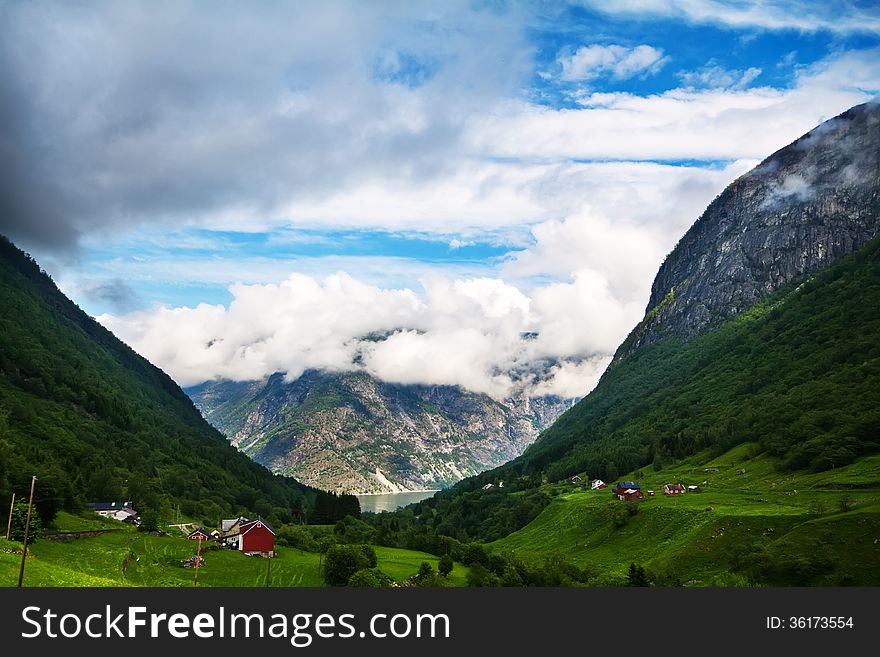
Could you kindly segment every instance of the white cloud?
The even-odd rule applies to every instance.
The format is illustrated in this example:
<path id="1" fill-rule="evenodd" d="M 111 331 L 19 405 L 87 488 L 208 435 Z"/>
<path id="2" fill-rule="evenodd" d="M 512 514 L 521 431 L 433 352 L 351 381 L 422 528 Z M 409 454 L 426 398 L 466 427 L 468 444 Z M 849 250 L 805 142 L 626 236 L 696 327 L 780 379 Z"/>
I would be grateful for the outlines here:
<path id="1" fill-rule="evenodd" d="M 512 253 L 492 277 L 423 277 L 423 291 L 396 291 L 341 275 L 321 283 L 312 277 L 293 276 L 282 286 L 233 286 L 234 302 L 227 308 L 166 309 L 102 321 L 184 384 L 215 377 L 248 378 L 279 370 L 294 375 L 308 367 L 347 368 L 359 354 L 359 365 L 380 377 L 403 382 L 455 383 L 500 397 L 517 388 L 515 373 L 532 367 L 549 375 L 531 390 L 574 390 L 573 377 L 582 375 L 585 388 L 597 379 L 591 365 L 604 362 L 642 314 L 653 272 L 678 238 L 718 192 L 762 157 L 791 141 L 818 122 L 861 100 L 879 85 L 871 50 L 837 57 L 804 72 L 790 90 L 679 89 L 649 98 L 617 93 L 585 98 L 583 110 L 551 110 L 520 103 L 508 104 L 469 122 L 462 134 L 469 151 L 492 155 L 490 161 L 469 160 L 461 170 L 440 178 L 440 191 L 415 184 L 355 186 L 300 207 L 303 215 L 328 223 L 384 221 L 389 229 L 478 228 L 490 231 L 532 223 L 532 245 Z M 724 168 L 674 166 L 648 162 L 577 162 L 577 158 L 652 158 L 736 159 Z M 360 340 L 369 332 L 399 331 L 378 344 Z M 538 331 L 536 340 L 521 340 L 522 331 Z M 544 372 L 551 359 L 563 361 Z M 264 307 L 272 310 L 257 321 Z"/>
<path id="2" fill-rule="evenodd" d="M 503 262 L 439 266 L 398 258 L 204 258 L 181 256 L 103 262 L 107 280 L 230 284 L 234 301 L 226 307 L 163 308 L 101 320 L 184 384 L 215 377 L 249 378 L 280 370 L 293 375 L 309 367 L 344 368 L 358 365 L 390 380 L 455 383 L 498 395 L 517 386 L 513 372 L 558 358 L 541 390 L 572 390 L 591 385 L 610 353 L 641 315 L 653 273 L 668 250 L 716 193 L 751 165 L 820 122 L 880 92 L 879 50 L 842 52 L 800 72 L 789 88 L 751 87 L 759 70 L 729 71 L 716 66 L 682 74 L 685 87 L 650 96 L 582 92 L 577 108 L 556 109 L 527 102 L 519 91 L 535 71 L 522 8 L 499 13 L 459 4 L 290 4 L 259 12 L 231 5 L 193 20 L 193 6 L 168 2 L 160 12 L 117 2 L 96 9 L 32 3 L 13 6 L 0 28 L 0 82 L 10 89 L 6 110 L 24 115 L 22 133 L 8 132 L 12 160 L 45 157 L 25 168 L 53 189 L 34 188 L 51 206 L 43 233 L 101 243 L 113 231 L 206 225 L 243 231 L 272 230 L 280 226 L 418 231 L 443 235 L 452 250 L 468 245 L 472 235 L 530 234 L 529 242 Z M 762 2 L 632 0 L 598 5 L 599 11 L 640 12 L 731 25 L 877 31 L 877 14 L 851 8 L 839 17 L 823 6 Z M 588 45 L 558 58 L 562 77 L 571 81 L 651 75 L 667 62 L 662 49 L 644 45 Z M 64 274 L 64 289 L 93 289 L 102 281 L 77 281 Z M 710 160 L 711 166 L 670 166 L 648 160 Z M 370 332 L 390 332 L 382 343 L 361 340 Z M 540 337 L 524 341 L 519 333 L 534 330 Z M 800 194 L 794 181 L 780 193 Z"/>
<path id="3" fill-rule="evenodd" d="M 476 242 L 472 240 L 461 240 L 457 238 L 453 238 L 449 243 L 449 249 L 454 250 L 471 246 L 475 246 Z"/>
<path id="4" fill-rule="evenodd" d="M 535 385 L 533 392 L 534 396 L 553 395 L 568 399 L 583 397 L 595 386 L 611 359 L 610 355 L 579 361 L 566 361 L 552 367 L 548 379 Z"/>
<path id="5" fill-rule="evenodd" d="M 466 134 L 472 150 L 489 153 L 494 157 L 536 161 L 608 159 L 613 160 L 730 160 L 744 158 L 762 158 L 789 143 L 820 122 L 873 97 L 880 89 L 880 69 L 877 65 L 880 48 L 850 52 L 830 58 L 800 72 L 794 85 L 787 89 L 761 87 L 746 89 L 673 89 L 658 95 L 642 96 L 622 92 L 585 94 L 580 100 L 583 109 L 551 109 L 523 102 L 510 102 L 505 109 L 473 117 Z"/>
<path id="6" fill-rule="evenodd" d="M 694 71 L 682 71 L 677 74 L 686 87 L 699 87 L 726 88 L 738 90 L 746 88 L 762 73 L 762 69 L 755 67 L 751 67 L 745 70 L 728 69 L 721 66 L 714 60 L 710 60 L 706 65 Z"/>
<path id="7" fill-rule="evenodd" d="M 880 33 L 880 16 L 875 5 L 869 2 L 860 6 L 847 2 L 843 8 L 839 3 L 814 2 L 810 0 L 743 0 L 733 3 L 722 0 L 617 0 L 610 2 L 603 0 L 581 0 L 582 3 L 602 13 L 645 16 L 656 16 L 673 19 L 684 19 L 694 23 L 717 24 L 735 28 L 753 27 L 776 30 L 793 29 L 808 31 L 827 30 L 836 33 Z"/>
<path id="8" fill-rule="evenodd" d="M 560 56 L 557 61 L 562 67 L 561 79 L 569 81 L 590 80 L 607 74 L 618 81 L 639 75 L 643 76 L 657 73 L 668 60 L 661 50 L 645 44 L 630 48 L 614 44 L 608 45 L 595 44 L 579 48 L 571 55 Z"/>
<path id="9" fill-rule="evenodd" d="M 533 226 L 531 247 L 515 251 L 490 275 L 454 278 L 440 268 L 421 269 L 421 284 L 403 290 L 364 281 L 368 271 L 392 266 L 388 261 L 349 259 L 348 264 L 364 272 L 356 278 L 341 272 L 322 277 L 292 274 L 279 285 L 232 285 L 233 302 L 227 307 L 203 304 L 195 308 L 163 308 L 120 316 L 102 315 L 101 322 L 185 386 L 212 378 L 249 379 L 281 370 L 293 378 L 307 368 L 346 369 L 360 367 L 383 379 L 403 383 L 455 384 L 500 398 L 524 387 L 536 394 L 582 394 L 593 387 L 608 357 L 642 315 L 653 273 L 688 224 L 720 189 L 750 165 L 741 161 L 724 169 L 710 170 L 639 163 L 583 165 L 546 175 L 536 195 L 554 196 L 554 188 L 578 188 L 594 205 L 584 206 L 584 197 L 568 198 L 561 207 L 569 211 L 566 220 L 548 220 Z M 169 267 L 200 270 L 196 263 L 168 263 Z M 541 373 L 539 380 L 524 382 L 517 373 Z M 388 336 L 385 340 L 363 339 L 371 334 Z M 538 332 L 537 339 L 524 339 L 525 332 Z M 212 275 L 223 277 L 222 262 Z"/>

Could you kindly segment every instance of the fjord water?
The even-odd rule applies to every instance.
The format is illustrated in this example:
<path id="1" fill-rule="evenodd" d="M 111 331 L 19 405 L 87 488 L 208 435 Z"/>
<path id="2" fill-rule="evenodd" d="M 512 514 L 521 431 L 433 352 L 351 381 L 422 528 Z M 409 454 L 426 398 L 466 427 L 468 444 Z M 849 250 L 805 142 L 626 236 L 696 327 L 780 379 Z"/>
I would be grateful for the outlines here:
<path id="1" fill-rule="evenodd" d="M 393 511 L 404 506 L 415 503 L 433 496 L 438 491 L 434 490 L 424 491 L 410 492 L 357 495 L 362 512 L 367 512 L 380 513 L 384 511 Z"/>

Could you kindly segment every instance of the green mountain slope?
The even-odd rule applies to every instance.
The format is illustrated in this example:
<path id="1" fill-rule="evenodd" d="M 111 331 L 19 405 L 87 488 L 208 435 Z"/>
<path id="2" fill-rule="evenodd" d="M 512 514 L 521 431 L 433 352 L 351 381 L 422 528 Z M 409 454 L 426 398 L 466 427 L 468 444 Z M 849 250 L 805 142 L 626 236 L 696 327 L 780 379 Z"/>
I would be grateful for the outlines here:
<path id="1" fill-rule="evenodd" d="M 219 516 L 237 512 L 258 513 L 277 521 L 289 521 L 292 506 L 307 503 L 314 491 L 290 479 L 274 475 L 230 446 L 223 436 L 207 424 L 188 398 L 168 376 L 131 350 L 66 298 L 35 262 L 5 239 L 0 237 L 0 501 L 7 501 L 12 493 L 26 494 L 32 473 L 38 476 L 37 496 L 39 512 L 49 519 L 59 508 L 76 509 L 89 500 L 131 499 L 142 508 L 172 502 L 186 516 L 216 522 Z"/>
<path id="2" fill-rule="evenodd" d="M 879 585 L 880 577 L 880 455 L 863 457 L 854 464 L 819 473 L 804 472 L 780 473 L 777 460 L 765 454 L 754 456 L 759 446 L 749 442 L 715 457 L 703 452 L 657 472 L 650 468 L 631 474 L 656 495 L 635 503 L 617 502 L 607 489 L 593 491 L 566 482 L 542 487 L 553 499 L 537 518 L 527 526 L 490 545 L 499 554 L 511 553 L 529 562 L 540 564 L 550 555 L 561 554 L 572 563 L 595 574 L 592 584 L 624 584 L 630 563 L 642 564 L 657 585 Z M 699 485 L 700 492 L 665 497 L 661 491 L 667 481 Z"/>
<path id="3" fill-rule="evenodd" d="M 787 469 L 807 468 L 819 471 L 846 465 L 858 457 L 880 451 L 880 240 L 875 239 L 860 251 L 799 284 L 777 292 L 716 330 L 688 342 L 665 342 L 644 346 L 607 371 L 598 387 L 543 434 L 518 460 L 462 483 L 461 488 L 475 490 L 487 482 L 544 472 L 551 482 L 581 471 L 608 480 L 653 462 L 657 467 L 709 448 L 719 453 L 745 441 L 754 441 L 764 451 L 781 459 L 780 467 Z"/>

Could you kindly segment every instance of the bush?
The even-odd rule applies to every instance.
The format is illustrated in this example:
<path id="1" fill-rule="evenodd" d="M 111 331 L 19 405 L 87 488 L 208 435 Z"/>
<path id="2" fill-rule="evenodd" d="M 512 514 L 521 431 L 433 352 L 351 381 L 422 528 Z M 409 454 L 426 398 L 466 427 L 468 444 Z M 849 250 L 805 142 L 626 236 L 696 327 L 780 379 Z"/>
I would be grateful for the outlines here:
<path id="1" fill-rule="evenodd" d="M 348 580 L 347 586 L 352 587 L 377 588 L 390 586 L 393 584 L 393 580 L 376 568 L 370 569 L 362 569 L 355 572 Z"/>
<path id="2" fill-rule="evenodd" d="M 285 525 L 278 529 L 276 537 L 280 545 L 295 548 L 309 552 L 319 552 L 319 546 L 309 530 L 305 526 L 299 525 Z"/>
<path id="3" fill-rule="evenodd" d="M 448 577 L 454 568 L 454 562 L 452 558 L 449 554 L 445 554 L 440 557 L 438 565 L 438 572 L 444 577 Z"/>
<path id="4" fill-rule="evenodd" d="M 474 563 L 470 568 L 467 577 L 467 583 L 469 587 L 495 587 L 500 585 L 500 581 L 497 575 L 491 572 L 479 563 Z"/>
<path id="5" fill-rule="evenodd" d="M 323 575 L 325 583 L 331 586 L 346 586 L 353 575 L 360 570 L 375 568 L 377 564 L 377 558 L 374 550 L 369 545 L 333 545 L 328 549 L 324 558 Z"/>
<path id="6" fill-rule="evenodd" d="M 24 538 L 27 518 L 28 504 L 25 500 L 20 500 L 13 505 L 10 538 L 13 541 L 22 542 Z M 31 514 L 29 536 L 29 543 L 33 543 L 40 534 L 42 530 L 42 525 L 40 516 L 34 508 Z"/>

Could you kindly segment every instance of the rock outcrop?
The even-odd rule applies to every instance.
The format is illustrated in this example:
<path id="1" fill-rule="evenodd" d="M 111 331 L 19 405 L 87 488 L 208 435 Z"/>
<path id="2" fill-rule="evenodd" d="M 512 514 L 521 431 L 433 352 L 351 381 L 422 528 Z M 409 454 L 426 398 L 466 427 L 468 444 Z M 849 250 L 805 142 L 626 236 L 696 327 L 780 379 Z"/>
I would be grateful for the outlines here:
<path id="1" fill-rule="evenodd" d="M 645 317 L 618 350 L 614 361 L 618 361 L 642 346 L 669 338 L 686 340 L 710 330 L 753 305 L 764 296 L 859 249 L 880 231 L 880 104 L 868 102 L 827 121 L 763 161 L 760 165 L 731 184 L 713 201 L 665 260 L 655 279 Z"/>
<path id="2" fill-rule="evenodd" d="M 441 488 L 515 458 L 574 401 L 555 398 L 517 398 L 499 401 L 452 386 L 422 386 L 385 383 L 363 372 L 333 373 L 310 370 L 290 383 L 279 374 L 257 382 L 209 382 L 186 390 L 205 417 L 247 455 L 277 473 L 288 474 L 319 488 L 356 493 L 395 492 Z"/>

